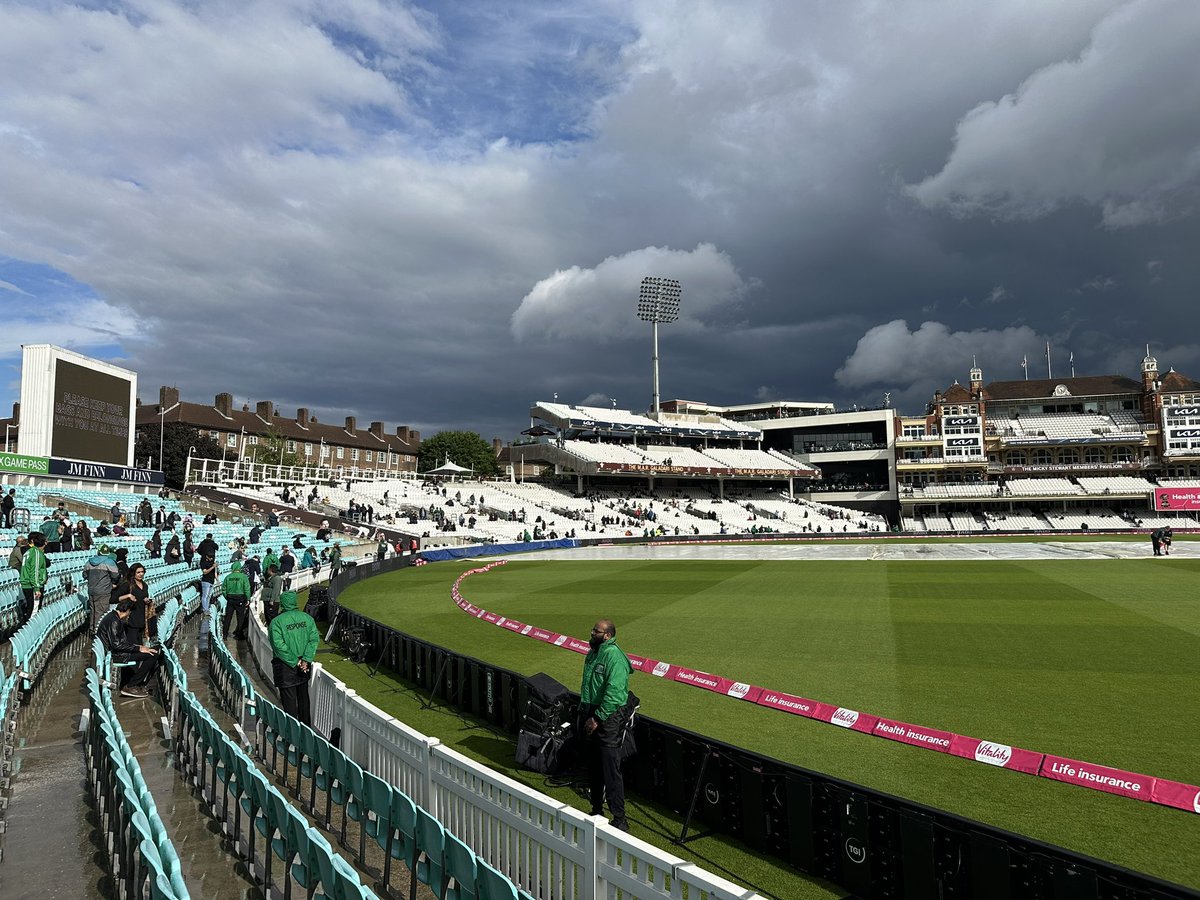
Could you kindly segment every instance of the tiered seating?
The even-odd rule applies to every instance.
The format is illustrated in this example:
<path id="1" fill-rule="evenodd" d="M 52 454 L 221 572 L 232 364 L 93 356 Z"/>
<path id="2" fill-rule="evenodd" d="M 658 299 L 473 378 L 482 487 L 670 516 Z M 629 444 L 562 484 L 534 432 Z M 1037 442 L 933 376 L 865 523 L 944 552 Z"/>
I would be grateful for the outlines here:
<path id="1" fill-rule="evenodd" d="M 943 484 L 931 483 L 924 486 L 923 496 L 930 499 L 973 498 L 993 497 L 997 495 L 998 486 L 994 483 L 978 482 L 966 484 Z"/>
<path id="2" fill-rule="evenodd" d="M 1016 419 L 993 423 L 1003 428 L 1011 429 L 1010 437 L 1047 438 L 1051 440 L 1075 440 L 1092 438 L 1115 433 L 1119 430 L 1110 416 L 1098 414 L 1061 414 L 1059 415 L 1029 415 Z"/>
<path id="3" fill-rule="evenodd" d="M 739 469 L 775 470 L 785 474 L 805 474 L 812 470 L 804 470 L 796 463 L 767 452 L 751 449 L 727 448 L 708 448 L 703 451 L 703 455 L 716 460 L 718 464 L 732 468 Z"/>
<path id="4" fill-rule="evenodd" d="M 1166 515 L 1150 512 L 1138 512 L 1136 516 L 1136 523 L 1129 523 L 1129 527 L 1134 527 L 1150 529 L 1163 527 L 1182 528 L 1195 528 L 1200 527 L 1200 523 L 1195 518 L 1178 514 Z"/>
<path id="5" fill-rule="evenodd" d="M 88 617 L 88 599 L 85 587 L 75 593 L 41 606 L 14 635 L 11 643 L 12 661 L 14 666 L 23 673 L 22 688 L 27 690 L 38 677 L 62 640 L 84 626 Z"/>
<path id="6" fill-rule="evenodd" d="M 107 673 L 109 664 L 107 652 L 97 638 L 93 645 L 95 668 L 87 670 L 85 677 L 89 714 L 85 744 L 88 762 L 88 773 L 100 820 L 100 833 L 108 836 L 108 851 L 114 877 L 124 897 L 186 898 L 190 896 L 183 879 L 179 859 L 142 777 L 141 769 L 128 744 L 112 703 L 110 692 L 101 682 L 102 673 Z"/>
<path id="7" fill-rule="evenodd" d="M 676 466 L 705 469 L 712 468 L 723 468 L 724 466 L 716 457 L 702 453 L 687 447 L 668 445 L 647 445 L 641 449 L 642 454 L 652 463 L 659 465 L 667 465 Z"/>
<path id="8" fill-rule="evenodd" d="M 1044 518 L 1027 508 L 1019 508 L 1009 512 L 985 513 L 984 518 L 991 530 L 1018 531 L 1042 531 L 1049 530 L 1051 526 Z"/>
<path id="9" fill-rule="evenodd" d="M 1143 477 L 1131 476 L 1082 476 L 1075 479 L 1087 494 L 1136 494 L 1144 496 L 1149 494 L 1153 489 L 1154 485 Z"/>
<path id="10" fill-rule="evenodd" d="M 936 514 L 926 514 L 924 518 L 924 522 L 926 530 L 931 533 L 944 532 L 950 532 L 956 529 L 949 519 L 943 512 Z"/>
<path id="11" fill-rule="evenodd" d="M 1044 477 L 1046 478 L 1018 478 L 1010 479 L 1005 483 L 1006 493 L 1015 496 L 1070 496 L 1083 494 L 1083 490 L 1066 478 Z"/>
<path id="12" fill-rule="evenodd" d="M 358 866 L 365 867 L 370 842 L 383 852 L 384 864 L 381 881 L 391 896 L 393 862 L 403 862 L 410 872 L 406 897 L 415 897 L 418 882 L 432 889 L 433 895 L 530 900 L 511 881 L 481 858 L 406 793 L 363 768 L 325 738 L 260 695 L 256 704 L 256 752 L 263 765 L 293 788 L 308 813 L 322 825 L 312 827 L 286 802 L 272 801 L 273 785 L 255 786 L 257 769 L 245 770 L 236 755 L 230 757 L 235 776 L 227 781 L 225 791 L 240 791 L 239 805 L 264 838 L 278 830 L 280 838 L 269 843 L 285 869 L 310 891 L 313 882 L 341 872 L 354 872 L 333 852 L 322 833 L 337 829 L 339 845 L 346 846 L 349 821 L 358 825 L 358 848 L 347 847 Z M 212 633 L 213 649 L 223 642 L 215 613 Z M 374 897 L 364 886 L 360 892 L 333 896 Z M 310 781 L 307 801 L 299 796 L 305 777 Z M 341 808 L 340 822 L 334 822 L 334 806 Z M 230 664 L 245 678 L 237 663 L 229 657 Z M 215 780 L 226 781 L 215 769 Z M 287 866 L 290 858 L 297 858 L 297 864 Z M 324 794 L 324 803 L 319 802 L 318 791 Z M 249 824 L 245 830 L 254 838 Z"/>
<path id="13" fill-rule="evenodd" d="M 599 463 L 646 465 L 652 461 L 642 454 L 636 451 L 629 445 L 610 443 L 603 443 L 575 440 L 569 440 L 562 443 L 562 448 L 573 455 L 588 462 Z"/>
<path id="14" fill-rule="evenodd" d="M 972 514 L 968 512 L 949 512 L 948 517 L 954 530 L 964 532 L 979 531 L 982 527 L 982 523 Z"/>

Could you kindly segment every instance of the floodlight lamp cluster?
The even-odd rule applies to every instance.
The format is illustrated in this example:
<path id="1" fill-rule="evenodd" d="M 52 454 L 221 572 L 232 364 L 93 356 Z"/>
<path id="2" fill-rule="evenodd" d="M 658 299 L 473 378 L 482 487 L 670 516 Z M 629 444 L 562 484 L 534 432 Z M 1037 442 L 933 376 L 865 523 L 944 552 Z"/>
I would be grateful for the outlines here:
<path id="1" fill-rule="evenodd" d="M 679 317 L 681 301 L 681 285 L 678 280 L 658 277 L 644 277 L 641 283 L 638 304 L 638 317 L 641 321 L 664 323 L 675 322 Z"/>

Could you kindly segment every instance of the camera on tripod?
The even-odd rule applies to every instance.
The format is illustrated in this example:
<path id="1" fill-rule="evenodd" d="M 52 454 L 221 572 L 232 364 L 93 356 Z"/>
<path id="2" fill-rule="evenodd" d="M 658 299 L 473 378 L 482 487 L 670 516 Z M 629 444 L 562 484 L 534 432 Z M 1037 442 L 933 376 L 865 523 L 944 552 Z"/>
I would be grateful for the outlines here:
<path id="1" fill-rule="evenodd" d="M 361 663 L 365 661 L 370 649 L 370 643 L 366 640 L 364 628 L 342 628 L 339 641 L 342 652 L 347 658 L 356 663 Z"/>

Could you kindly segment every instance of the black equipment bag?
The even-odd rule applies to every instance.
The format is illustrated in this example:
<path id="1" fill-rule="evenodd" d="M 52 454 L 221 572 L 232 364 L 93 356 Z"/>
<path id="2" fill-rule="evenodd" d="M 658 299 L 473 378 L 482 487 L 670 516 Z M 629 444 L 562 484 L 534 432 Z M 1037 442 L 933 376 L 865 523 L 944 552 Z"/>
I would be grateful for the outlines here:
<path id="1" fill-rule="evenodd" d="M 330 599 L 328 588 L 324 587 L 314 587 L 310 589 L 306 606 L 306 611 L 312 616 L 315 621 L 328 621 L 328 610 Z"/>
<path id="2" fill-rule="evenodd" d="M 516 752 L 516 761 L 519 766 L 532 771 L 550 775 L 557 775 L 569 770 L 573 764 L 574 752 L 574 739 L 571 729 L 568 727 L 551 734 L 533 733 L 523 730 L 519 733 Z"/>
<path id="3" fill-rule="evenodd" d="M 558 774 L 568 769 L 571 761 L 572 728 L 576 704 L 567 688 L 547 674 L 539 673 L 526 679 L 528 698 L 518 739 L 516 761 L 519 766 L 546 774 Z"/>

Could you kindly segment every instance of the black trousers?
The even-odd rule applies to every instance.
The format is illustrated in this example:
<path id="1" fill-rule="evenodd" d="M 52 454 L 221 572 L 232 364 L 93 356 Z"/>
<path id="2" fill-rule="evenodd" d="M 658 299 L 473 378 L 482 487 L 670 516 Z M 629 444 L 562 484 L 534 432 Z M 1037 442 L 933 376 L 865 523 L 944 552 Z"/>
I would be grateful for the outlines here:
<path id="1" fill-rule="evenodd" d="M 615 744 L 619 738 L 619 715 L 612 715 L 585 739 L 585 753 L 590 793 L 591 811 L 593 815 L 601 814 L 606 800 L 616 826 L 624 826 L 626 822 L 623 776 L 621 772 L 621 748 Z"/>
<path id="2" fill-rule="evenodd" d="M 136 662 L 134 666 L 120 667 L 120 683 L 122 687 L 134 686 L 139 687 L 145 686 L 149 681 L 158 667 L 159 661 L 158 655 L 139 651 L 129 654 L 120 654 L 120 659 L 115 661 L 127 662 L 131 661 Z"/>
<path id="3" fill-rule="evenodd" d="M 32 614 L 34 610 L 35 600 L 34 595 L 35 591 L 31 588 L 22 588 L 22 598 L 20 604 L 20 612 L 22 622 L 26 621 Z"/>
<path id="4" fill-rule="evenodd" d="M 247 632 L 249 605 L 247 598 L 237 597 L 227 597 L 223 619 L 223 634 L 227 637 L 233 635 L 245 636 Z M 236 615 L 240 624 L 238 630 L 230 632 L 230 626 Z"/>
<path id="5" fill-rule="evenodd" d="M 301 678 L 298 672 L 277 658 L 272 660 L 273 676 L 279 694 L 282 710 L 303 724 L 311 725 L 311 703 L 309 695 L 309 682 L 307 677 Z"/>

